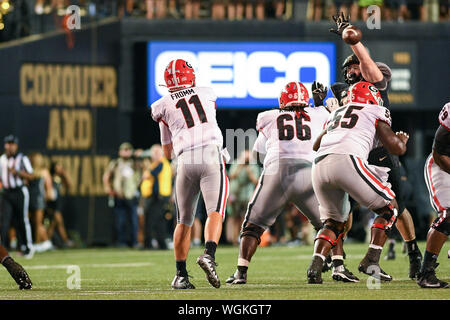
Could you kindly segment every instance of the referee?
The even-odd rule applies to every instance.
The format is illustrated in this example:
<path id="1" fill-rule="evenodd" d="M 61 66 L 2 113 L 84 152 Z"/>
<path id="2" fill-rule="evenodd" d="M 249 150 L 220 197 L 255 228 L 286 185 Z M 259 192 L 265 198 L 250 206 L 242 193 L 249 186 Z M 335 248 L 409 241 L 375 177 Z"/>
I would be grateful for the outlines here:
<path id="1" fill-rule="evenodd" d="M 24 183 L 25 180 L 32 178 L 33 169 L 28 158 L 18 151 L 18 138 L 13 135 L 9 135 L 4 138 L 4 146 L 5 152 L 0 158 L 0 179 L 3 189 L 1 211 L 1 221 L 0 234 L 2 239 L 8 243 L 10 226 L 11 222 L 16 230 L 18 242 L 18 247 L 23 254 L 25 258 L 31 259 L 34 253 L 30 223 L 28 218 L 29 202 L 29 192 L 27 187 Z"/>

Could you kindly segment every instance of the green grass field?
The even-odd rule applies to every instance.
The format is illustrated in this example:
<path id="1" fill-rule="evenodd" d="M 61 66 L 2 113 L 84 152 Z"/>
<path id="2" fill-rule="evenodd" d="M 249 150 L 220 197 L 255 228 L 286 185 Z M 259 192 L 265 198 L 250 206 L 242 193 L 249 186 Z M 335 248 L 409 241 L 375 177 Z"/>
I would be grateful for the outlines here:
<path id="1" fill-rule="evenodd" d="M 413 281 L 408 278 L 408 257 L 401 253 L 401 244 L 396 245 L 397 259 L 389 261 L 381 260 L 381 267 L 395 278 L 391 283 L 381 283 L 380 289 L 368 289 L 367 282 L 369 277 L 357 271 L 357 267 L 367 248 L 367 244 L 346 244 L 347 266 L 362 280 L 356 284 L 338 282 L 332 281 L 331 272 L 323 274 L 324 281 L 323 285 L 308 285 L 306 279 L 306 271 L 312 255 L 312 246 L 288 247 L 284 246 L 259 248 L 251 263 L 248 275 L 248 284 L 239 286 L 232 286 L 225 284 L 226 278 L 234 272 L 237 259 L 238 247 L 220 246 L 217 252 L 218 271 L 222 284 L 221 289 L 215 289 L 209 285 L 202 270 L 196 265 L 195 260 L 202 253 L 201 249 L 192 249 L 188 259 L 188 270 L 193 277 L 190 281 L 196 286 L 196 290 L 172 290 L 170 285 L 175 273 L 175 267 L 172 250 L 162 251 L 148 251 L 120 249 L 84 249 L 60 250 L 37 254 L 30 260 L 12 256 L 26 268 L 33 282 L 33 290 L 19 291 L 15 283 L 4 268 L 0 268 L 0 300 L 12 299 L 17 300 L 80 300 L 100 299 L 105 300 L 134 299 L 157 300 L 280 300 L 375 299 L 379 300 L 412 299 L 450 299 L 450 290 L 440 289 L 422 289 Z M 443 280 L 450 281 L 450 261 L 447 257 L 447 252 L 450 248 L 450 242 L 446 242 L 439 259 L 440 265 L 437 270 L 437 276 Z M 79 265 L 81 277 L 81 289 L 67 289 L 67 279 L 72 275 L 66 272 L 69 265 Z M 419 245 L 423 253 L 425 243 L 421 242 Z"/>

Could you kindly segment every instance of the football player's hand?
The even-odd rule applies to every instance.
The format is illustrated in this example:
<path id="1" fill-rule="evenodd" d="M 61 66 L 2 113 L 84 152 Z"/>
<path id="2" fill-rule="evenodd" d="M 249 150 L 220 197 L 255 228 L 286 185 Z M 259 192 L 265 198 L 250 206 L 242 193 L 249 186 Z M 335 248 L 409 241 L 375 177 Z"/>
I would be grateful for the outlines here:
<path id="1" fill-rule="evenodd" d="M 340 16 L 339 13 L 336 15 L 332 16 L 333 19 L 336 25 L 336 29 L 332 28 L 328 31 L 338 34 L 336 35 L 342 36 L 342 33 L 345 28 L 351 25 L 350 20 L 350 15 L 347 16 L 347 18 L 345 17 L 343 12 L 341 12 Z"/>
<path id="2" fill-rule="evenodd" d="M 396 132 L 397 137 L 400 138 L 401 142 L 402 141 L 405 145 L 409 139 L 409 134 L 406 133 L 402 131 L 398 131 L 400 132 Z"/>
<path id="3" fill-rule="evenodd" d="M 323 105 L 323 101 L 327 95 L 328 89 L 327 87 L 324 87 L 324 85 L 318 82 L 314 81 L 312 85 L 312 93 L 313 95 L 314 105 L 317 106 Z"/>
<path id="4" fill-rule="evenodd" d="M 334 110 L 340 107 L 338 100 L 335 98 L 330 98 L 325 101 L 325 106 L 331 114 Z"/>

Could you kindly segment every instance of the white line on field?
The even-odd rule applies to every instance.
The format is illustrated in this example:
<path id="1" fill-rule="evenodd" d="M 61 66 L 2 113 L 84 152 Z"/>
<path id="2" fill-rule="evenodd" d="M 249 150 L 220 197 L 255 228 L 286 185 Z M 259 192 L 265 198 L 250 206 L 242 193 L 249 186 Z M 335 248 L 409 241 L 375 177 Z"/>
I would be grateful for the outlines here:
<path id="1" fill-rule="evenodd" d="M 77 264 L 76 265 L 80 266 L 81 267 L 106 267 L 110 268 L 119 267 L 139 267 L 150 266 L 154 264 L 150 262 L 142 262 L 140 263 L 123 263 L 101 264 Z M 43 265 L 29 266 L 25 266 L 23 267 L 27 270 L 34 270 L 55 269 L 67 269 L 67 266 L 68 267 L 76 264 L 64 264 L 63 264 L 61 265 Z"/>

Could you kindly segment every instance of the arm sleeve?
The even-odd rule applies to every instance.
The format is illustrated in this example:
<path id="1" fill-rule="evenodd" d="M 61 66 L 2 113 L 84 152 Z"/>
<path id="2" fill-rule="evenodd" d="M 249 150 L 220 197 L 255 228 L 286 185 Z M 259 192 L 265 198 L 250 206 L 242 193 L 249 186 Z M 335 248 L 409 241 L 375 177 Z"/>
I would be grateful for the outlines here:
<path id="1" fill-rule="evenodd" d="M 168 127 L 165 122 L 161 121 L 159 122 L 161 141 L 161 145 L 166 145 L 172 143 L 172 135 Z"/>
<path id="2" fill-rule="evenodd" d="M 383 78 L 381 81 L 374 83 L 375 87 L 380 90 L 382 91 L 386 90 L 390 81 L 392 76 L 392 72 L 390 68 L 385 64 L 380 62 L 376 62 L 376 64 L 382 73 L 383 74 Z"/>

